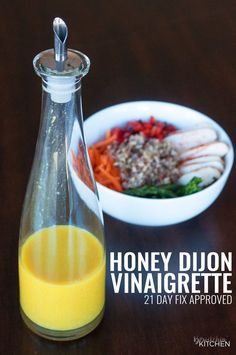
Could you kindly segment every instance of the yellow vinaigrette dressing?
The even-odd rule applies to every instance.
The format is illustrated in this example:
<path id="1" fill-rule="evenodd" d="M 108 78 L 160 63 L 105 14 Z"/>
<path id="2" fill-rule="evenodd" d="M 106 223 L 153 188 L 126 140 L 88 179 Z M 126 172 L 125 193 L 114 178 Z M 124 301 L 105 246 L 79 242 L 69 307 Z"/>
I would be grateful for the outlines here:
<path id="1" fill-rule="evenodd" d="M 104 306 L 105 290 L 105 256 L 103 247 L 99 240 L 90 233 L 80 228 L 68 225 L 69 226 L 54 226 L 40 230 L 29 237 L 20 248 L 19 263 L 20 301 L 22 310 L 28 318 L 39 326 L 54 330 L 68 330 L 81 327 L 93 321 L 101 312 Z"/>

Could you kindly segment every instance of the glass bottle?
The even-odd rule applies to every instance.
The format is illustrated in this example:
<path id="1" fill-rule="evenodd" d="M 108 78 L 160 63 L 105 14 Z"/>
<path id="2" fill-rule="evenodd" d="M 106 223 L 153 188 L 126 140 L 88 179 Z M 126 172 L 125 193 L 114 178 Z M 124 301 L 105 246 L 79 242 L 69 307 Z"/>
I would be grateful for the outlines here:
<path id="1" fill-rule="evenodd" d="M 42 52 L 35 57 L 33 63 L 35 71 L 42 79 L 42 107 L 40 128 L 33 165 L 28 185 L 22 213 L 19 242 L 19 271 L 20 303 L 21 313 L 24 321 L 31 330 L 44 337 L 56 340 L 68 340 L 82 337 L 94 329 L 102 319 L 104 309 L 105 277 L 105 254 L 103 228 L 103 220 L 83 132 L 83 118 L 81 100 L 81 78 L 88 73 L 90 63 L 88 58 L 78 51 L 66 49 L 67 27 L 61 19 L 56 18 L 54 22 L 55 42 L 55 48 Z"/>

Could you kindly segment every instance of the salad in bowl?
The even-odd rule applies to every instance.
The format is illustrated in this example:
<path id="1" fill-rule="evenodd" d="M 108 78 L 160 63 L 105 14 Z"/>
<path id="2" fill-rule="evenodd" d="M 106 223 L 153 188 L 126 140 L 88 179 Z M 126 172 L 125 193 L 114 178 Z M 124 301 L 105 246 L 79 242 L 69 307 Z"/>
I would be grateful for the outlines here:
<path id="1" fill-rule="evenodd" d="M 91 164 L 97 184 L 100 199 L 104 211 L 114 217 L 130 223 L 154 226 L 167 225 L 181 222 L 189 219 L 199 214 L 212 204 L 221 192 L 226 182 L 233 164 L 233 148 L 231 140 L 223 128 L 210 118 L 203 114 L 186 107 L 169 103 L 154 101 L 138 101 L 115 105 L 104 109 L 90 116 L 85 122 L 85 133 Z M 76 159 L 74 165 L 76 170 Z"/>

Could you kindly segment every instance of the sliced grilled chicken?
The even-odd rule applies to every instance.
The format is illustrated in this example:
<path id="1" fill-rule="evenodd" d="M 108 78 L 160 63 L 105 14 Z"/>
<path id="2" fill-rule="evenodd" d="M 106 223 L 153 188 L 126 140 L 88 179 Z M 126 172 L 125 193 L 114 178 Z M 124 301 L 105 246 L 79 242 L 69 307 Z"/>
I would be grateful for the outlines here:
<path id="1" fill-rule="evenodd" d="M 184 185 L 191 181 L 192 178 L 195 177 L 199 177 L 203 180 L 202 181 L 198 186 L 205 187 L 209 185 L 216 180 L 221 176 L 221 174 L 219 170 L 213 167 L 202 167 L 202 168 L 194 170 L 181 176 L 179 179 L 179 184 Z"/>
<path id="2" fill-rule="evenodd" d="M 208 127 L 201 127 L 203 128 L 198 128 L 190 130 L 181 131 L 170 135 L 165 138 L 165 140 L 171 143 L 175 149 L 179 151 L 183 151 L 196 147 L 200 145 L 211 143 L 217 139 L 217 135 L 216 131 L 212 128 Z"/>
<path id="3" fill-rule="evenodd" d="M 197 158 L 198 157 L 212 155 L 219 155 L 217 156 L 221 157 L 225 156 L 228 153 L 229 149 L 228 145 L 225 143 L 217 141 L 212 143 L 202 145 L 185 151 L 181 153 L 180 158 L 181 160 Z"/>
<path id="4" fill-rule="evenodd" d="M 182 165 L 186 165 L 200 163 L 202 163 L 214 161 L 222 162 L 220 163 L 224 164 L 224 162 L 222 158 L 216 155 L 205 155 L 207 156 L 203 156 L 195 158 L 190 158 L 182 161 L 181 164 Z"/>
<path id="5" fill-rule="evenodd" d="M 208 166 L 211 167 L 213 167 L 219 170 L 220 173 L 223 173 L 224 169 L 224 164 L 220 161 L 208 161 L 210 162 L 205 162 L 189 164 L 184 165 L 186 164 L 181 165 L 180 170 L 181 174 L 186 174 L 195 170 L 198 169 Z"/>

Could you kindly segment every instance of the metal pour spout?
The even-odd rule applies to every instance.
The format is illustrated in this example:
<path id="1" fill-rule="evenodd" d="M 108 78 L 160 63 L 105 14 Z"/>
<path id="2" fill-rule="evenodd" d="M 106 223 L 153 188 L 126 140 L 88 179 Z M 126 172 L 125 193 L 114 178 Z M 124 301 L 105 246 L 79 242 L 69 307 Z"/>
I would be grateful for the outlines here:
<path id="1" fill-rule="evenodd" d="M 53 22 L 54 40 L 54 56 L 55 60 L 57 63 L 57 70 L 62 71 L 64 70 L 64 62 L 66 61 L 67 57 L 67 48 L 66 43 L 68 35 L 68 29 L 66 24 L 61 18 L 57 17 L 56 17 Z"/>

